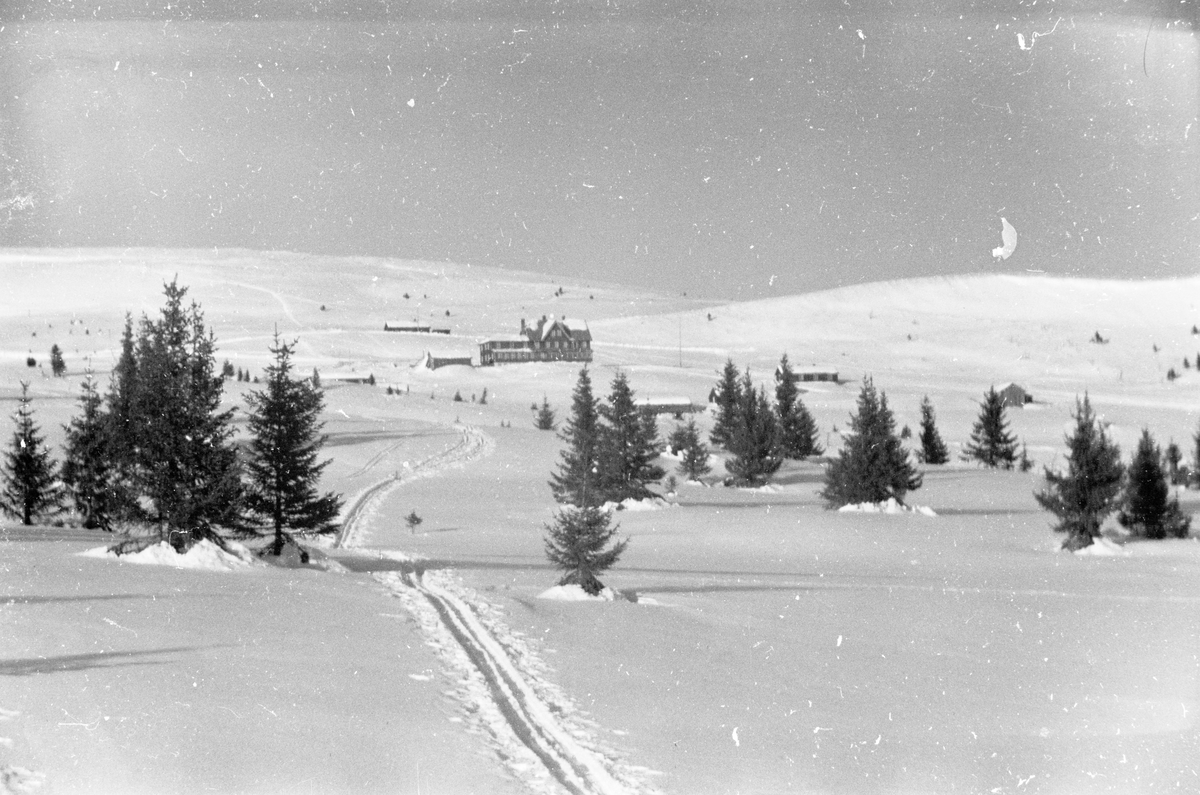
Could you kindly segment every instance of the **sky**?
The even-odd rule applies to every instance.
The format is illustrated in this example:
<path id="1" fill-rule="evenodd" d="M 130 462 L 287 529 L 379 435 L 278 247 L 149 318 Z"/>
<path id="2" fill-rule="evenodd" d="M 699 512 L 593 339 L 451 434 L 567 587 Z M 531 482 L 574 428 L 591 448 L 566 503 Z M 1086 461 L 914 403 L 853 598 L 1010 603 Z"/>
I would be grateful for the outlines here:
<path id="1" fill-rule="evenodd" d="M 1200 266 L 1200 50 L 1196 0 L 1164 2 L 869 2 L 547 2 L 208 0 L 155 1 L 12 0 L 0 9 L 0 245 L 238 247 L 450 261 L 578 276 L 714 298 L 747 299 L 891 278 L 998 271 L 1132 278 L 1194 274 Z M 997 261 L 1002 216 L 1021 238 L 1013 257 Z"/>

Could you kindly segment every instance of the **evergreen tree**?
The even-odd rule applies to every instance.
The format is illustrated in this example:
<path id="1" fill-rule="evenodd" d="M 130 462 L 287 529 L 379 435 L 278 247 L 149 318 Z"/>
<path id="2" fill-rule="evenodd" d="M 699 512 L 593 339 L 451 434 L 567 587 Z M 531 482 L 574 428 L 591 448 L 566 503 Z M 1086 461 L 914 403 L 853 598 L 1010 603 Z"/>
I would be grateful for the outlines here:
<path id="1" fill-rule="evenodd" d="M 1017 441 L 1009 432 L 1001 397 L 992 386 L 985 394 L 980 415 L 973 427 L 970 444 L 964 449 L 964 459 L 975 460 L 990 468 L 1012 469 L 1017 459 Z"/>
<path id="2" fill-rule="evenodd" d="M 950 460 L 947 448 L 936 426 L 934 409 L 927 394 L 923 399 L 920 407 L 921 415 L 921 430 L 920 437 L 921 447 L 920 460 L 927 464 L 938 465 L 945 464 Z"/>
<path id="3" fill-rule="evenodd" d="M 1178 445 L 1172 440 L 1168 445 L 1165 452 L 1164 457 L 1168 467 L 1168 480 L 1171 485 L 1177 485 L 1185 481 L 1181 473 L 1182 453 Z"/>
<path id="4" fill-rule="evenodd" d="M 79 405 L 80 411 L 65 428 L 65 456 L 62 468 L 62 479 L 68 490 L 77 511 L 83 518 L 83 527 L 110 530 L 110 507 L 113 471 L 109 459 L 109 442 L 106 431 L 109 426 L 102 409 L 102 400 L 96 389 L 90 369 L 85 379 Z"/>
<path id="5" fill-rule="evenodd" d="M 779 423 L 781 435 L 781 448 L 784 458 L 799 459 L 812 455 L 820 455 L 823 451 L 819 443 L 819 432 L 812 416 L 800 398 L 795 376 L 785 352 L 776 373 L 775 410 Z"/>
<path id="6" fill-rule="evenodd" d="M 251 437 L 246 468 L 250 483 L 246 496 L 246 507 L 253 518 L 274 532 L 273 555 L 282 554 L 286 529 L 301 533 L 328 533 L 338 530 L 336 520 L 342 504 L 340 496 L 333 493 L 318 494 L 317 486 L 328 461 L 319 462 L 318 457 L 327 437 L 321 433 L 323 425 L 319 418 L 324 404 L 323 393 L 308 379 L 293 379 L 291 357 L 295 344 L 281 341 L 277 331 L 270 349 L 275 361 L 266 368 L 265 389 L 250 391 L 245 397 L 249 410 L 248 427 Z"/>
<path id="7" fill-rule="evenodd" d="M 1068 533 L 1063 549 L 1076 550 L 1090 545 L 1099 534 L 1102 522 L 1116 507 L 1125 470 L 1119 459 L 1119 450 L 1096 420 L 1086 392 L 1082 402 L 1077 400 L 1075 430 L 1065 439 L 1069 450 L 1067 473 L 1061 473 L 1045 468 L 1046 488 L 1034 495 L 1040 506 L 1059 517 L 1054 531 Z"/>
<path id="8" fill-rule="evenodd" d="M 111 375 L 110 387 L 105 399 L 106 409 L 103 414 L 106 426 L 104 434 L 109 455 L 109 462 L 113 477 L 109 481 L 108 509 L 114 518 L 133 519 L 141 516 L 133 486 L 136 463 L 134 455 L 138 425 L 134 417 L 134 397 L 137 385 L 137 365 L 132 317 L 127 313 L 121 340 L 121 353 Z"/>
<path id="9" fill-rule="evenodd" d="M 666 472 L 653 462 L 663 450 L 657 439 L 657 425 L 654 416 L 641 411 L 637 408 L 626 374 L 619 371 L 614 377 L 607 403 L 599 408 L 600 415 L 607 422 L 599 428 L 599 455 L 600 485 L 605 500 L 620 502 L 626 499 L 641 499 L 652 496 L 647 484 L 662 478 Z"/>
<path id="10" fill-rule="evenodd" d="M 628 545 L 628 539 L 613 542 L 620 526 L 613 524 L 610 512 L 594 505 L 581 507 L 569 506 L 557 512 L 553 523 L 546 525 L 545 550 L 548 560 L 565 573 L 559 581 L 559 585 L 577 584 L 589 595 L 598 595 L 605 587 L 596 576 L 614 565 Z"/>
<path id="11" fill-rule="evenodd" d="M 677 470 L 686 476 L 689 481 L 697 481 L 712 470 L 708 463 L 709 451 L 707 447 L 703 442 L 694 418 L 689 417 L 688 422 L 681 427 L 680 445 L 678 449 L 681 459 Z"/>
<path id="12" fill-rule="evenodd" d="M 12 417 L 16 426 L 9 449 L 5 452 L 0 472 L 3 488 L 0 492 L 0 511 L 28 526 L 38 519 L 59 514 L 65 494 L 58 479 L 58 467 L 52 458 L 34 418 L 27 382 L 21 382 L 22 391 L 16 412 Z"/>
<path id="13" fill-rule="evenodd" d="M 556 420 L 555 413 L 551 408 L 547 398 L 544 396 L 543 402 L 540 408 L 537 409 L 537 413 L 535 417 L 535 427 L 540 430 L 554 430 L 556 427 Z"/>
<path id="14" fill-rule="evenodd" d="M 559 471 L 551 475 L 550 487 L 557 502 L 581 507 L 602 504 L 603 496 L 599 487 L 599 402 L 593 395 L 590 376 L 585 366 L 581 371 L 572 397 L 572 414 L 559 435 L 568 447 L 560 453 Z"/>
<path id="15" fill-rule="evenodd" d="M 51 368 L 53 376 L 58 377 L 63 376 L 66 370 L 66 365 L 60 348 L 56 343 L 51 346 L 50 355 Z"/>
<path id="16" fill-rule="evenodd" d="M 844 437 L 843 446 L 838 456 L 826 469 L 825 486 L 821 494 L 830 508 L 866 502 L 882 502 L 892 498 L 902 504 L 907 492 L 920 488 L 923 478 L 915 469 L 895 432 L 895 419 L 887 404 L 886 394 L 877 392 L 869 375 L 864 380 L 857 403 L 857 413 L 849 419 L 850 432 Z"/>
<path id="17" fill-rule="evenodd" d="M 1189 487 L 1200 487 L 1200 428 L 1193 438 L 1194 447 L 1193 448 L 1193 455 L 1189 477 Z"/>
<path id="18" fill-rule="evenodd" d="M 165 286 L 166 302 L 157 321 L 142 318 L 136 350 L 136 375 L 133 393 L 134 483 L 148 508 L 147 519 L 158 524 L 161 533 L 180 549 L 205 538 L 221 542 L 213 526 L 237 527 L 239 523 L 242 495 L 239 462 L 231 442 L 233 409 L 220 410 L 223 381 L 215 369 L 215 338 L 205 329 L 202 311 L 194 301 L 188 309 L 182 303 L 187 290 L 173 281 Z"/>
<path id="19" fill-rule="evenodd" d="M 727 359 L 719 381 L 715 389 L 717 409 L 716 421 L 710 434 L 711 443 L 718 446 L 727 446 L 737 425 L 737 415 L 741 400 L 738 370 L 731 359 Z"/>
<path id="20" fill-rule="evenodd" d="M 1118 514 L 1118 521 L 1136 535 L 1151 539 L 1160 539 L 1168 537 L 1183 538 L 1187 536 L 1191 519 L 1182 515 L 1177 498 L 1171 497 L 1166 473 L 1163 468 L 1161 453 L 1147 429 L 1144 429 L 1136 452 L 1129 468 L 1123 508 Z"/>
<path id="21" fill-rule="evenodd" d="M 739 389 L 740 397 L 735 426 L 727 447 L 733 457 L 725 461 L 725 467 L 737 484 L 754 486 L 763 484 L 780 468 L 783 459 L 779 424 L 768 401 L 765 389 L 754 390 L 748 368 Z"/>

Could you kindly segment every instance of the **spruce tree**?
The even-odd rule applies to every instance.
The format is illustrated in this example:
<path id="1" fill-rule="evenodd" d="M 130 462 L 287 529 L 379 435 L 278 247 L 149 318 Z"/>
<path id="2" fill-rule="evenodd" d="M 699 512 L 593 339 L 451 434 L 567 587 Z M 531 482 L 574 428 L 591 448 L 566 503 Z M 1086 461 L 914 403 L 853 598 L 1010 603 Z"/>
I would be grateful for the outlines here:
<path id="1" fill-rule="evenodd" d="M 710 433 L 710 443 L 719 446 L 727 446 L 737 425 L 737 415 L 741 401 L 739 378 L 740 374 L 732 359 L 727 359 L 715 390 L 717 411 L 715 423 Z"/>
<path id="2" fill-rule="evenodd" d="M 641 499 L 653 496 L 646 484 L 663 478 L 665 471 L 653 462 L 663 450 L 657 439 L 657 428 L 654 416 L 639 410 L 634 401 L 634 396 L 624 372 L 618 372 L 614 377 L 606 404 L 599 407 L 599 413 L 606 422 L 599 429 L 599 455 L 600 487 L 606 501 L 620 502 L 626 499 Z"/>
<path id="3" fill-rule="evenodd" d="M 111 503 L 113 470 L 109 458 L 108 422 L 103 410 L 102 400 L 96 389 L 92 373 L 88 370 L 79 403 L 80 411 L 65 428 L 65 456 L 62 468 L 62 479 L 68 490 L 77 512 L 83 517 L 83 527 L 111 530 Z"/>
<path id="4" fill-rule="evenodd" d="M 781 435 L 781 448 L 783 456 L 790 459 L 799 459 L 812 455 L 820 455 L 823 451 L 819 443 L 819 432 L 812 416 L 800 398 L 795 376 L 785 352 L 776 373 L 775 410 L 779 423 Z"/>
<path id="5" fill-rule="evenodd" d="M 537 413 L 535 417 L 535 427 L 541 430 L 554 430 L 556 426 L 556 420 L 555 413 L 551 408 L 547 398 L 544 396 L 543 402 L 540 408 L 537 409 Z"/>
<path id="6" fill-rule="evenodd" d="M 677 470 L 690 481 L 697 481 L 704 475 L 711 471 L 711 467 L 708 463 L 709 451 L 707 447 L 703 442 L 694 418 L 689 417 L 688 422 L 679 428 L 682 432 L 679 439 L 680 445 L 678 449 L 681 459 Z"/>
<path id="7" fill-rule="evenodd" d="M 136 491 L 134 487 L 136 463 L 134 452 L 137 446 L 137 433 L 139 426 L 135 418 L 134 402 L 137 385 L 137 365 L 132 316 L 127 313 L 121 340 L 121 353 L 111 374 L 110 387 L 105 399 L 105 436 L 112 476 L 110 480 L 107 507 L 113 517 L 130 521 L 141 517 L 141 510 L 136 501 Z"/>
<path id="8" fill-rule="evenodd" d="M 727 447 L 732 456 L 724 462 L 736 485 L 755 486 L 763 484 L 780 468 L 783 459 L 780 428 L 763 388 L 754 389 L 748 367 L 739 389 L 739 406 L 736 416 L 736 423 Z"/>
<path id="9" fill-rule="evenodd" d="M 581 507 L 602 504 L 604 500 L 599 485 L 599 402 L 593 395 L 591 381 L 588 371 L 585 366 L 580 372 L 572 397 L 572 413 L 558 437 L 566 444 L 566 449 L 561 451 L 558 472 L 552 473 L 549 485 L 557 502 Z"/>
<path id="10" fill-rule="evenodd" d="M 887 404 L 886 394 L 876 391 L 870 376 L 864 378 L 857 402 L 857 413 L 849 419 L 850 432 L 844 437 L 842 450 L 826 469 L 825 486 L 821 493 L 828 506 L 836 508 L 849 504 L 882 502 L 892 498 L 903 505 L 905 494 L 922 486 L 922 477 L 913 466 L 895 431 L 895 419 Z"/>
<path id="11" fill-rule="evenodd" d="M 29 382 L 21 382 L 21 392 L 16 413 L 12 417 L 16 426 L 9 449 L 5 452 L 0 474 L 3 488 L 0 492 L 0 511 L 28 526 L 36 520 L 51 517 L 59 513 L 65 496 L 58 478 L 58 468 L 35 421 L 28 391 Z"/>
<path id="12" fill-rule="evenodd" d="M 242 498 L 239 461 L 231 441 L 233 409 L 220 410 L 223 382 L 215 367 L 215 338 L 204 327 L 203 314 L 195 301 L 188 308 L 182 303 L 187 290 L 173 281 L 165 286 L 166 302 L 157 321 L 142 318 L 136 352 L 137 373 L 133 393 L 134 482 L 138 493 L 149 506 L 147 518 L 158 525 L 161 534 L 181 550 L 206 537 L 221 544 L 215 526 L 238 527 Z"/>
<path id="13" fill-rule="evenodd" d="M 927 394 L 923 399 L 920 407 L 921 417 L 921 427 L 920 440 L 922 448 L 920 458 L 926 464 L 938 465 L 947 463 L 949 459 L 948 450 L 936 426 L 934 409 Z"/>
<path id="14" fill-rule="evenodd" d="M 544 540 L 546 554 L 551 563 L 565 572 L 558 585 L 578 585 L 589 595 L 597 595 L 605 588 L 596 576 L 613 566 L 627 547 L 628 538 L 612 543 L 620 526 L 613 524 L 610 512 L 595 505 L 580 507 L 568 506 L 557 512 L 553 523 L 545 525 L 546 533 Z"/>
<path id="15" fill-rule="evenodd" d="M 50 352 L 50 361 L 53 376 L 58 377 L 63 376 L 66 370 L 66 365 L 60 348 L 56 343 L 52 345 Z"/>
<path id="16" fill-rule="evenodd" d="M 1074 432 L 1065 439 L 1069 450 L 1067 471 L 1061 474 L 1046 467 L 1044 471 L 1047 487 L 1034 495 L 1039 505 L 1059 518 L 1053 530 L 1068 534 L 1062 548 L 1075 550 L 1091 545 L 1094 538 L 1099 536 L 1102 522 L 1116 508 L 1124 473 L 1119 450 L 1096 420 L 1086 392 L 1082 401 L 1077 400 Z"/>
<path id="17" fill-rule="evenodd" d="M 1138 536 L 1150 539 L 1183 538 L 1187 536 L 1191 519 L 1182 515 L 1177 498 L 1171 497 L 1167 474 L 1163 469 L 1161 452 L 1151 436 L 1148 429 L 1144 429 L 1136 452 L 1129 468 L 1124 500 L 1124 506 L 1118 514 L 1118 522 Z"/>
<path id="18" fill-rule="evenodd" d="M 975 460 L 990 468 L 1012 469 L 1017 459 L 1017 441 L 1009 432 L 1001 397 L 992 386 L 985 394 L 979 417 L 973 427 L 971 441 L 964 450 L 964 459 Z"/>
<path id="19" fill-rule="evenodd" d="M 1188 483 L 1189 487 L 1200 488 L 1200 430 L 1199 428 L 1193 438 L 1193 455 Z"/>
<path id="20" fill-rule="evenodd" d="M 283 552 L 286 529 L 295 534 L 331 533 L 339 529 L 336 521 L 342 502 L 340 496 L 331 492 L 320 495 L 316 490 L 322 473 L 329 461 L 318 461 L 321 449 L 326 441 L 320 416 L 324 404 L 323 393 L 308 379 L 293 378 L 291 357 L 296 343 L 281 342 L 277 330 L 270 351 L 275 360 L 266 368 L 264 389 L 249 392 L 245 398 L 249 410 L 248 427 L 251 437 L 246 468 L 249 479 L 245 505 L 251 517 L 274 533 L 272 553 L 277 556 Z"/>

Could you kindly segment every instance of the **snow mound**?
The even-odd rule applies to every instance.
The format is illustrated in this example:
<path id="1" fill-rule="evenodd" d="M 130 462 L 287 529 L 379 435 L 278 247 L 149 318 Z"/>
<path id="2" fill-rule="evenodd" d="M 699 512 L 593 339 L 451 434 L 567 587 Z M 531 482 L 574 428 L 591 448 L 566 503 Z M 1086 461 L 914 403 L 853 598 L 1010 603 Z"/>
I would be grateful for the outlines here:
<path id="1" fill-rule="evenodd" d="M 1100 537 L 1095 539 L 1091 545 L 1075 550 L 1074 554 L 1088 556 L 1101 556 L 1105 557 L 1116 556 L 1127 556 L 1131 553 L 1112 540 L 1106 537 Z"/>
<path id="2" fill-rule="evenodd" d="M 185 569 L 195 569 L 215 571 L 229 571 L 245 569 L 254 564 L 253 554 L 243 546 L 234 542 L 229 543 L 230 548 L 239 554 L 231 554 L 210 541 L 206 539 L 194 545 L 184 554 L 177 553 L 174 548 L 165 542 L 161 542 L 136 553 L 124 555 L 118 555 L 110 551 L 108 547 L 97 547 L 78 554 L 82 556 L 109 559 L 145 565 L 162 565 Z"/>
<path id="3" fill-rule="evenodd" d="M 867 502 L 845 505 L 839 508 L 838 512 L 877 513 L 892 514 L 915 513 L 931 517 L 937 517 L 936 512 L 927 506 L 909 506 L 903 505 L 893 498 L 889 498 L 886 502 Z"/>
<path id="4" fill-rule="evenodd" d="M 596 596 L 588 595 L 578 583 L 568 585 L 557 585 L 539 594 L 537 598 L 555 601 L 614 601 L 615 595 L 611 589 L 606 587 Z"/>
<path id="5" fill-rule="evenodd" d="M 675 507 L 677 505 L 659 497 L 653 497 L 640 500 L 629 498 L 618 503 L 610 501 L 603 504 L 602 509 L 611 512 L 617 510 L 621 510 L 633 512 L 652 511 Z"/>

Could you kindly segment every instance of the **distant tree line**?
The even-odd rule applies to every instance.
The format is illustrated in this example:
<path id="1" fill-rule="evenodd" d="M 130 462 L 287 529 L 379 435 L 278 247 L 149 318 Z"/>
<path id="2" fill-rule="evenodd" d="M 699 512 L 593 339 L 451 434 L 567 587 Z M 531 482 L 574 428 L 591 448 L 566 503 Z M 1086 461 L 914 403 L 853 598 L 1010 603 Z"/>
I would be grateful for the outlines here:
<path id="1" fill-rule="evenodd" d="M 14 418 L 17 428 L 0 472 L 4 487 L 0 509 L 27 524 L 59 515 L 70 502 L 86 527 L 111 530 L 118 526 L 149 528 L 132 546 L 164 539 L 181 551 L 206 538 L 223 544 L 223 534 L 274 534 L 271 550 L 278 556 L 288 535 L 333 532 L 341 505 L 340 495 L 318 493 L 317 484 L 327 462 L 320 462 L 323 394 L 310 378 L 293 379 L 291 359 L 294 345 L 276 337 L 269 349 L 274 358 L 266 370 L 264 389 L 246 394 L 250 442 L 243 450 L 234 444 L 233 408 L 221 409 L 224 380 L 234 373 L 227 363 L 218 370 L 215 362 L 216 342 L 197 303 L 185 304 L 186 289 L 173 281 L 164 287 L 165 303 L 157 318 L 142 317 L 136 327 L 128 315 L 108 392 L 101 396 L 90 372 L 85 379 L 77 413 L 66 427 L 65 457 L 60 468 L 52 458 L 34 422 L 26 383 Z"/>

